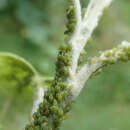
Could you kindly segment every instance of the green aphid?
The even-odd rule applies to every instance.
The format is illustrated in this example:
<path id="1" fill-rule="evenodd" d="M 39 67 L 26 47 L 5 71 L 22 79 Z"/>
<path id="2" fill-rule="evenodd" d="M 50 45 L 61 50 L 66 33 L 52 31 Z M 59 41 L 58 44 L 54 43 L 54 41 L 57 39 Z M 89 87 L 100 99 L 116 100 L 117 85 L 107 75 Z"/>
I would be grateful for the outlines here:
<path id="1" fill-rule="evenodd" d="M 62 116 L 62 120 L 64 120 L 68 119 L 68 114 L 67 113 Z"/>
<path id="2" fill-rule="evenodd" d="M 61 107 L 64 109 L 66 107 L 66 103 L 64 102 L 62 102 Z"/>
<path id="3" fill-rule="evenodd" d="M 121 56 L 121 61 L 126 62 L 128 61 L 128 58 L 125 54 L 122 58 Z"/>
<path id="4" fill-rule="evenodd" d="M 58 60 L 60 62 L 64 63 L 66 61 L 66 57 L 63 55 L 59 55 Z"/>
<path id="5" fill-rule="evenodd" d="M 63 111 L 64 110 L 60 109 L 58 111 L 58 116 L 62 117 L 63 115 Z"/>
<path id="6" fill-rule="evenodd" d="M 37 126 L 36 125 L 35 130 L 41 130 L 40 127 L 41 126 Z"/>
<path id="7" fill-rule="evenodd" d="M 39 108 L 42 109 L 43 107 L 43 103 L 40 103 Z"/>
<path id="8" fill-rule="evenodd" d="M 125 53 L 128 49 L 128 47 L 127 46 L 123 46 L 122 48 L 124 52 L 125 50 Z"/>
<path id="9" fill-rule="evenodd" d="M 56 113 L 58 112 L 58 106 L 52 106 L 51 108 L 51 112 Z"/>
<path id="10" fill-rule="evenodd" d="M 70 24 L 69 26 L 68 24 L 68 31 L 69 33 L 73 33 L 75 29 L 75 25 L 74 24 Z"/>
<path id="11" fill-rule="evenodd" d="M 72 90 L 73 86 L 69 86 L 67 89 L 68 93 L 69 92 Z"/>
<path id="12" fill-rule="evenodd" d="M 53 130 L 61 130 L 59 129 L 60 125 L 61 122 L 59 118 L 57 118 L 57 121 L 55 118 L 55 124 L 54 122 L 55 126 L 54 128 L 56 128 Z"/>
<path id="13" fill-rule="evenodd" d="M 75 24 L 77 23 L 77 20 L 75 18 L 71 18 L 70 20 L 69 18 L 69 22 Z"/>
<path id="14" fill-rule="evenodd" d="M 75 26 L 75 23 L 69 23 L 71 24 L 67 24 L 66 27 L 70 30 L 74 30 Z"/>
<path id="15" fill-rule="evenodd" d="M 60 55 L 64 55 L 64 54 L 71 51 L 72 50 L 72 46 L 71 43 L 69 43 L 65 45 L 66 44 L 64 44 L 59 47 L 60 52 L 59 53 L 59 57 Z"/>
<path id="16" fill-rule="evenodd" d="M 91 64 L 92 58 L 89 57 L 87 60 L 88 64 Z"/>
<path id="17" fill-rule="evenodd" d="M 121 58 L 126 56 L 127 55 L 123 52 L 119 53 L 120 58 L 123 59 Z"/>
<path id="18" fill-rule="evenodd" d="M 61 59 L 64 64 L 64 66 L 69 66 L 73 63 L 70 61 L 70 57 L 67 53 L 64 57 L 61 58 L 63 59 Z"/>
<path id="19" fill-rule="evenodd" d="M 47 120 L 46 116 L 43 116 L 39 118 L 38 121 L 40 124 L 46 121 Z"/>
<path id="20" fill-rule="evenodd" d="M 33 130 L 33 126 L 30 124 L 31 125 L 26 125 L 25 130 Z"/>
<path id="21" fill-rule="evenodd" d="M 60 83 L 61 88 L 65 89 L 66 87 L 67 89 L 67 84 L 65 83 Z"/>
<path id="22" fill-rule="evenodd" d="M 53 101 L 54 98 L 52 94 L 50 94 L 49 97 L 49 101 Z"/>
<path id="23" fill-rule="evenodd" d="M 58 84 L 55 88 L 55 92 L 60 92 L 61 89 L 59 85 Z"/>
<path id="24" fill-rule="evenodd" d="M 106 57 L 109 57 L 113 54 L 109 51 L 106 51 L 105 54 Z"/>
<path id="25" fill-rule="evenodd" d="M 99 56 L 101 56 L 103 52 L 101 51 L 98 52 Z"/>
<path id="26" fill-rule="evenodd" d="M 64 110 L 66 113 L 70 111 L 72 103 L 68 104 L 67 103 L 65 110 Z"/>
<path id="27" fill-rule="evenodd" d="M 69 30 L 67 30 L 63 33 L 67 35 L 70 33 Z M 68 37 L 67 38 L 68 40 Z"/>
<path id="28" fill-rule="evenodd" d="M 41 126 L 41 130 L 45 130 L 44 129 L 46 130 L 47 128 L 47 123 L 45 122 L 46 123 L 42 123 Z"/>
<path id="29" fill-rule="evenodd" d="M 68 61 L 66 64 L 67 66 L 71 66 L 72 65 L 72 61 Z"/>
<path id="30" fill-rule="evenodd" d="M 36 112 L 37 116 L 38 117 L 42 116 L 41 115 L 39 110 Z"/>
<path id="31" fill-rule="evenodd" d="M 113 58 L 109 60 L 110 64 L 113 64 L 117 62 L 117 59 L 115 58 Z"/>
<path id="32" fill-rule="evenodd" d="M 36 111 L 33 115 L 33 119 L 36 120 L 37 120 L 38 116 L 37 118 L 37 114 Z"/>
<path id="33" fill-rule="evenodd" d="M 64 90 L 63 93 L 63 97 L 69 96 L 68 95 L 68 91 Z"/>
<path id="34" fill-rule="evenodd" d="M 74 14 L 71 12 L 68 14 L 67 15 L 68 23 L 69 21 L 69 19 L 73 19 L 74 18 Z"/>
<path id="35" fill-rule="evenodd" d="M 67 16 L 73 17 L 75 14 L 75 9 L 73 5 L 71 6 L 66 10 Z"/>
<path id="36" fill-rule="evenodd" d="M 59 48 L 60 51 L 66 51 L 67 45 L 66 44 L 62 44 Z"/>
<path id="37" fill-rule="evenodd" d="M 66 9 L 66 11 L 67 15 L 73 12 L 74 10 L 74 6 L 72 5 Z"/>
<path id="38" fill-rule="evenodd" d="M 69 43 L 67 45 L 66 51 L 69 52 L 72 50 L 72 45 L 73 44 Z"/>
<path id="39" fill-rule="evenodd" d="M 112 54 L 115 55 L 117 53 L 118 49 L 117 48 L 113 48 L 112 50 Z"/>
<path id="40" fill-rule="evenodd" d="M 70 73 L 68 73 L 68 68 L 67 67 L 63 67 L 59 69 L 59 74 L 62 76 L 66 76 Z"/>
<path id="41" fill-rule="evenodd" d="M 44 98 L 43 107 L 46 106 L 48 101 L 45 99 Z"/>
<path id="42" fill-rule="evenodd" d="M 57 94 L 56 97 L 59 102 L 61 101 L 63 97 L 62 94 Z"/>
<path id="43" fill-rule="evenodd" d="M 56 106 L 58 105 L 57 100 L 55 98 L 53 101 L 53 105 Z"/>
<path id="44" fill-rule="evenodd" d="M 64 62 L 64 65 L 69 66 L 70 65 L 69 61 L 70 63 L 70 55 L 66 53 L 66 54 L 59 56 L 59 61 L 61 61 L 63 65 Z"/>

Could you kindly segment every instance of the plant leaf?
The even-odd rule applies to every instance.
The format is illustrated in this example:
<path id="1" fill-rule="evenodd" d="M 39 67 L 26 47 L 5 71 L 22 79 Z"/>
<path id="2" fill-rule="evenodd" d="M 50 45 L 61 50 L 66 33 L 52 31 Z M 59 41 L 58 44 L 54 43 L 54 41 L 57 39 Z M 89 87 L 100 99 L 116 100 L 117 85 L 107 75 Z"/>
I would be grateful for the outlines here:
<path id="1" fill-rule="evenodd" d="M 33 77 L 36 75 L 37 75 L 37 73 L 34 68 L 33 68 L 31 64 L 30 64 L 22 58 L 13 54 L 7 53 L 0 53 L 0 87 L 2 86 L 13 87 L 17 86 L 18 87 L 28 86 L 31 82 Z"/>
<path id="2" fill-rule="evenodd" d="M 33 68 L 31 64 L 30 64 L 22 58 L 13 54 L 7 53 L 0 53 L 0 116 L 0 124 L 2 128 L 0 129 L 6 129 L 6 126 L 9 126 L 11 130 L 15 129 L 14 128 L 13 126 L 16 124 L 20 124 L 19 125 L 20 128 L 18 130 L 22 127 L 21 125 L 25 125 L 31 112 L 33 100 L 33 91 L 34 91 L 32 87 L 33 86 L 32 82 L 36 84 L 38 82 L 34 80 L 34 77 L 37 77 L 38 75 L 34 68 Z M 21 90 L 23 91 L 18 91 Z"/>

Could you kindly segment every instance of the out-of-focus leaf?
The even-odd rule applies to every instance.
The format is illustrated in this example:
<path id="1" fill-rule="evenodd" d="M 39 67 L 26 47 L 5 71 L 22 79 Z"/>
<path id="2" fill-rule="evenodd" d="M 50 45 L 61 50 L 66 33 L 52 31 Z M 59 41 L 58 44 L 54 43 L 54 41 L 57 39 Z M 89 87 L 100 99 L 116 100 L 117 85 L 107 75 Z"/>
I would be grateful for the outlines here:
<path id="1" fill-rule="evenodd" d="M 0 0 L 0 10 L 4 9 L 7 5 L 7 0 Z"/>
<path id="2" fill-rule="evenodd" d="M 48 36 L 47 33 L 48 35 L 47 28 L 41 24 L 38 25 L 28 26 L 27 25 L 26 33 L 25 37 L 29 39 L 31 42 L 32 40 L 32 43 L 39 45 L 44 45 L 45 42 L 46 44 Z"/>
<path id="3" fill-rule="evenodd" d="M 0 87 L 4 86 L 11 87 L 16 87 L 14 86 L 20 87 L 24 86 L 24 87 L 29 85 L 30 84 L 32 79 L 37 73 L 33 67 L 28 62 L 21 58 L 15 55 L 8 53 L 0 53 Z"/>
<path id="4" fill-rule="evenodd" d="M 37 76 L 37 73 L 33 67 L 26 61 L 22 58 L 13 54 L 7 53 L 0 53 L 0 116 L 0 126 L 2 130 L 6 130 L 9 128 L 5 126 L 9 126 L 11 130 L 12 130 L 16 127 L 13 127 L 17 124 L 19 124 L 19 126 L 18 130 L 19 130 L 27 123 L 29 116 L 31 112 L 33 99 L 33 94 L 32 81 L 35 82 L 34 77 Z M 22 89 L 22 91 L 18 91 Z"/>

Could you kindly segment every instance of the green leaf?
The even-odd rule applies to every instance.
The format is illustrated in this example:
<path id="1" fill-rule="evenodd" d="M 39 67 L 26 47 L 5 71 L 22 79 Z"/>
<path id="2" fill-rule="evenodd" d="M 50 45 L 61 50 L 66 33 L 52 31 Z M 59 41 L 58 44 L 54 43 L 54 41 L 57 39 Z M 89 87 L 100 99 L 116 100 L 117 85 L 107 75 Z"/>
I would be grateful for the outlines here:
<path id="1" fill-rule="evenodd" d="M 19 130 L 27 123 L 29 115 L 30 115 L 32 107 L 33 99 L 33 87 L 32 87 L 34 83 L 37 84 L 37 81 L 34 80 L 38 75 L 34 68 L 26 61 L 22 58 L 13 54 L 7 53 L 0 53 L 0 116 L 0 125 L 2 130 L 5 130 L 9 128 L 11 130 L 13 130 L 15 125 L 18 124 L 19 126 L 18 130 Z"/>
<path id="2" fill-rule="evenodd" d="M 22 58 L 13 54 L 7 53 L 0 53 L 0 87 L 17 87 L 15 86 L 19 87 L 23 87 L 27 86 L 32 82 L 32 78 L 36 75 L 37 75 L 37 73 L 34 68 L 33 68 L 31 64 L 30 64 Z"/>

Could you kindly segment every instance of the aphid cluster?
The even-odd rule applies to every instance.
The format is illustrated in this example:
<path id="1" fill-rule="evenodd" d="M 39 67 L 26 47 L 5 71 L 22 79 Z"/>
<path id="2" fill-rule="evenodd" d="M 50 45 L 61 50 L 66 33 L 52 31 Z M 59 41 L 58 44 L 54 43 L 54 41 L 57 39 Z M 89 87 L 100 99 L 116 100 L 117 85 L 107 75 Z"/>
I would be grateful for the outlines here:
<path id="1" fill-rule="evenodd" d="M 68 9 L 67 7 L 66 13 L 67 17 L 67 21 L 65 34 L 69 35 L 69 36 L 73 33 L 75 29 L 75 25 L 77 24 L 77 20 L 75 18 L 75 8 L 71 0 L 70 1 L 71 7 L 70 5 Z"/>
<path id="2" fill-rule="evenodd" d="M 104 55 L 105 55 L 106 58 L 104 60 L 100 59 L 105 63 L 103 64 L 113 64 L 117 62 L 117 61 L 121 61 L 126 62 L 130 59 L 130 46 L 120 45 L 116 48 L 114 48 L 110 51 L 105 51 Z"/>
<path id="3" fill-rule="evenodd" d="M 65 81 L 69 74 L 68 72 L 68 68 L 71 64 L 71 54 L 70 56 L 71 49 L 72 49 L 70 44 L 66 45 L 62 45 L 59 52 L 58 59 L 56 65 L 56 75 L 55 79 L 52 84 L 52 85 L 45 94 L 44 98 L 44 102 L 39 105 L 39 109 L 38 110 L 33 116 L 34 122 L 26 127 L 26 130 L 52 130 L 53 127 L 53 130 L 58 130 L 58 129 L 60 125 L 61 121 L 67 118 L 67 114 L 70 109 L 71 105 L 72 104 L 67 102 L 67 97 L 71 89 L 71 87 L 67 85 L 64 81 Z"/>
<path id="4" fill-rule="evenodd" d="M 34 121 L 30 124 L 26 126 L 26 130 L 58 130 L 60 125 L 61 121 L 66 119 L 68 117 L 68 113 L 71 107 L 72 104 L 73 103 L 68 101 L 68 97 L 72 88 L 72 86 L 68 86 L 66 82 L 69 75 L 69 70 L 68 70 L 72 63 L 71 64 L 72 59 L 71 55 L 72 49 L 71 43 L 67 43 L 69 44 L 64 44 L 59 48 L 59 52 L 56 64 L 56 75 L 54 81 L 53 81 L 51 86 L 45 94 L 43 104 L 42 102 L 39 106 L 38 112 L 34 113 L 33 117 Z M 67 26 L 67 30 L 65 33 L 70 35 L 74 30 L 74 27 L 76 22 L 74 18 L 74 8 L 72 5 L 67 11 L 67 15 L 68 21 Z"/>
<path id="5" fill-rule="evenodd" d="M 128 62 L 126 61 L 130 60 L 130 45 L 128 46 L 123 45 L 119 45 L 119 46 L 116 47 L 118 48 L 113 48 L 112 50 L 108 50 L 99 54 L 101 55 L 98 57 L 89 58 L 88 60 L 88 64 L 90 65 L 95 63 L 98 62 L 102 64 L 101 68 L 98 68 L 98 70 L 94 72 L 92 76 L 90 78 L 93 76 L 94 76 L 100 73 L 103 67 L 107 66 L 108 65 L 116 63 L 117 61 Z"/>

